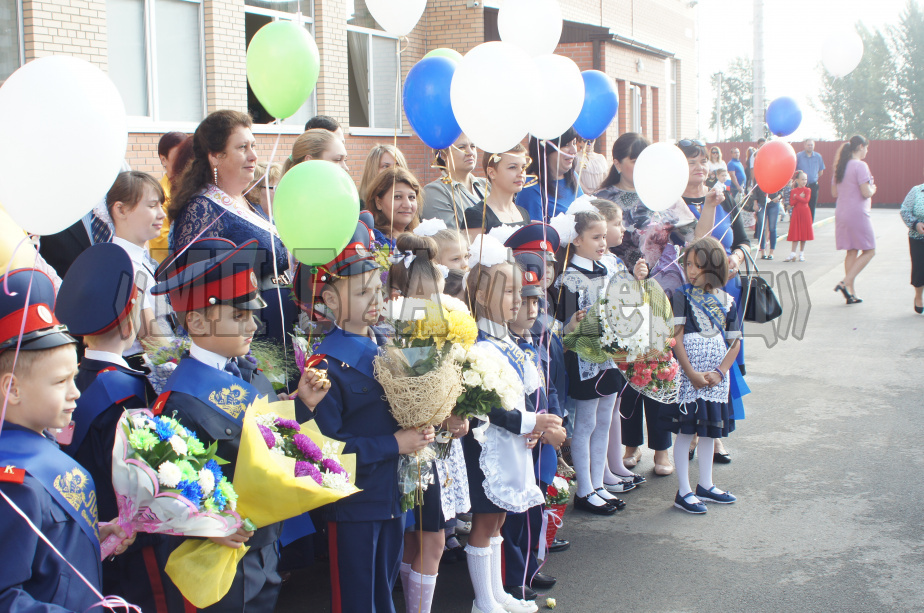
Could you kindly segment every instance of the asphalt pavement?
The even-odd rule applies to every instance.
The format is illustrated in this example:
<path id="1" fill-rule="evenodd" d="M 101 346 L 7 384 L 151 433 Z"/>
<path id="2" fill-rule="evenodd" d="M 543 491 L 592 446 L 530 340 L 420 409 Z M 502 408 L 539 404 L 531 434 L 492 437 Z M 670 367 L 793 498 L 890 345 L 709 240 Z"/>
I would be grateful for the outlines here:
<path id="1" fill-rule="evenodd" d="M 651 450 L 646 449 L 638 469 L 649 482 L 623 496 L 628 508 L 608 519 L 568 509 L 560 535 L 573 543 L 569 551 L 551 555 L 542 571 L 560 580 L 547 595 L 557 600 L 556 612 L 805 611 L 924 611 L 924 459 L 921 367 L 924 356 L 924 316 L 913 313 L 907 232 L 896 210 L 873 211 L 878 253 L 856 283 L 855 290 L 864 303 L 848 306 L 833 288 L 843 277 L 843 253 L 834 250 L 834 224 L 824 222 L 834 209 L 818 209 L 816 240 L 808 244 L 805 263 L 783 263 L 790 244 L 780 241 L 774 261 L 757 261 L 763 273 L 771 273 L 785 311 L 777 323 L 746 326 L 747 381 L 753 393 L 745 398 L 746 418 L 725 443 L 734 461 L 714 467 L 714 483 L 739 497 L 735 505 L 711 505 L 705 516 L 692 516 L 672 507 L 677 478 L 654 476 Z M 321 563 L 294 573 L 285 586 L 278 611 L 330 611 L 327 569 Z M 469 613 L 473 596 L 465 563 L 442 564 L 433 612 Z M 397 612 L 405 610 L 400 592 L 396 594 Z M 696 483 L 696 461 L 691 466 L 691 482 Z"/>

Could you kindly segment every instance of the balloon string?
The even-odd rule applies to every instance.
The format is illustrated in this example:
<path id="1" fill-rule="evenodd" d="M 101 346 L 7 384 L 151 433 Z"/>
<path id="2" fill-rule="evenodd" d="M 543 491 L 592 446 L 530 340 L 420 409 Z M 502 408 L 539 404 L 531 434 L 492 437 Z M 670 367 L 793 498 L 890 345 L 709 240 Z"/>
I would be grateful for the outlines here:
<path id="1" fill-rule="evenodd" d="M 3 276 L 3 289 L 6 295 L 12 295 L 9 289 L 7 276 L 10 271 L 17 253 L 24 243 L 28 242 L 32 243 L 32 238 L 27 234 L 16 246 L 13 250 L 4 269 Z M 38 256 L 38 246 L 35 244 L 36 252 Z M 37 265 L 38 261 L 38 257 L 36 257 L 35 264 Z"/>
<path id="2" fill-rule="evenodd" d="M 51 542 L 46 536 L 30 519 L 27 514 L 23 511 L 0 489 L 0 495 L 25 522 L 46 545 L 64 562 L 91 591 L 100 601 L 89 607 L 88 611 L 97 607 L 102 606 L 113 611 L 118 607 L 127 611 L 134 611 L 141 613 L 141 609 L 135 605 L 130 604 L 120 597 L 104 597 L 89 580 L 76 568 L 62 554 Z"/>
<path id="3" fill-rule="evenodd" d="M 593 141 L 588 141 L 584 140 L 584 147 L 582 151 L 581 160 L 580 167 L 579 165 L 576 181 L 577 186 L 580 187 L 581 184 L 580 181 L 583 169 L 586 167 L 588 160 L 588 150 L 591 145 Z M 560 151 L 560 155 L 568 155 L 561 153 Z"/>
<path id="4" fill-rule="evenodd" d="M 282 292 L 278 271 L 275 234 L 272 230 L 275 224 L 273 210 L 273 199 L 270 194 L 268 177 L 275 157 L 282 134 L 281 122 L 278 118 L 273 122 L 280 128 L 266 165 L 266 172 L 260 180 L 255 182 L 251 189 L 260 183 L 264 182 L 266 200 L 268 205 L 269 226 L 267 230 L 271 247 L 271 254 L 273 273 L 272 281 L 276 292 L 279 306 L 280 321 L 282 328 L 283 364 L 288 363 L 288 348 L 285 317 Z M 291 266 L 292 255 L 287 252 L 287 260 Z M 288 376 L 284 387 L 288 390 Z"/>
<path id="5" fill-rule="evenodd" d="M 32 288 L 36 272 L 34 271 L 30 274 L 30 278 L 25 297 L 25 304 L 18 337 L 15 348 L 13 361 L 10 370 L 10 375 L 4 393 L 4 397 L 2 407 L 0 410 L 0 435 L 2 433 L 9 401 L 10 392 L 15 375 L 15 371 L 22 344 L 30 303 Z M 39 249 L 36 245 L 33 269 L 37 266 L 39 258 Z M 4 290 L 7 295 L 15 295 L 9 291 L 6 275 L 4 276 Z"/>

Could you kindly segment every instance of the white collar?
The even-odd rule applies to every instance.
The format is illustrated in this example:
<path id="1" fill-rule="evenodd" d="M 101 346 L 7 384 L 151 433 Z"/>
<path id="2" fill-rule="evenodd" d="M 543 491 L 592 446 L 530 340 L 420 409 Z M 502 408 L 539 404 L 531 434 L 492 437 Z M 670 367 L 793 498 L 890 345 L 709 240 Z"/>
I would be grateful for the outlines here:
<path id="1" fill-rule="evenodd" d="M 85 350 L 84 355 L 88 359 L 95 360 L 103 362 L 110 363 L 130 369 L 130 367 L 121 355 L 107 351 L 93 350 L 89 348 Z"/>
<path id="2" fill-rule="evenodd" d="M 189 352 L 191 357 L 209 366 L 211 366 L 219 370 L 223 370 L 229 361 L 229 358 L 207 350 L 199 346 L 193 341 L 190 344 Z"/>
<path id="3" fill-rule="evenodd" d="M 596 263 L 595 261 L 585 258 L 576 254 L 574 254 L 571 258 L 570 264 L 588 271 L 593 271 Z"/>
<path id="4" fill-rule="evenodd" d="M 146 254 L 146 250 L 144 246 L 139 246 L 123 238 L 117 236 L 113 236 L 111 242 L 120 246 L 127 252 L 132 260 L 143 261 Z"/>
<path id="5" fill-rule="evenodd" d="M 477 321 L 478 329 L 496 338 L 503 339 L 507 339 L 509 335 L 506 325 L 495 322 L 484 317 L 480 317 Z"/>

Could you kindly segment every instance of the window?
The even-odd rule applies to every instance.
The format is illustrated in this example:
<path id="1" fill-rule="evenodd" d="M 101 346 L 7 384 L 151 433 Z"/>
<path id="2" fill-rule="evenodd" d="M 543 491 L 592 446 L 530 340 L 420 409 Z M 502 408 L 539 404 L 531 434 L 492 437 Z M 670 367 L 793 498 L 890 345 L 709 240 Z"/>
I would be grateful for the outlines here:
<path id="1" fill-rule="evenodd" d="M 154 121 L 199 122 L 204 116 L 204 90 L 201 4 L 199 0 L 106 0 L 108 44 L 109 75 L 121 93 L 128 116 L 148 118 Z"/>
<path id="2" fill-rule="evenodd" d="M 629 85 L 630 116 L 629 121 L 630 131 L 641 134 L 643 125 L 642 108 L 642 96 L 641 87 L 637 85 Z"/>
<path id="3" fill-rule="evenodd" d="M 672 59 L 667 61 L 668 85 L 669 89 L 668 96 L 668 138 L 674 140 L 679 138 L 679 109 L 678 86 L 678 60 Z"/>
<path id="4" fill-rule="evenodd" d="M 264 26 L 271 22 L 280 20 L 299 21 L 313 37 L 313 2 L 306 0 L 302 2 L 283 0 L 245 0 L 245 29 L 246 43 L 248 47 L 254 35 Z M 316 94 L 314 91 L 308 101 L 292 116 L 282 121 L 282 125 L 291 125 L 301 127 L 316 113 Z M 248 84 L 248 109 L 252 116 L 255 124 L 267 124 L 273 122 L 274 118 L 265 110 L 256 97 Z M 307 14 L 298 14 L 300 9 L 307 11 Z"/>
<path id="5" fill-rule="evenodd" d="M 21 5 L 20 0 L 0 0 L 0 85 L 4 82 L 13 72 L 21 66 L 23 55 L 21 29 Z"/>
<path id="6" fill-rule="evenodd" d="M 348 17 L 347 33 L 349 70 L 348 74 L 349 90 L 350 126 L 378 129 L 389 131 L 402 128 L 398 102 L 401 88 L 400 77 L 399 40 L 383 32 L 370 15 L 363 0 L 355 0 L 352 12 Z"/>

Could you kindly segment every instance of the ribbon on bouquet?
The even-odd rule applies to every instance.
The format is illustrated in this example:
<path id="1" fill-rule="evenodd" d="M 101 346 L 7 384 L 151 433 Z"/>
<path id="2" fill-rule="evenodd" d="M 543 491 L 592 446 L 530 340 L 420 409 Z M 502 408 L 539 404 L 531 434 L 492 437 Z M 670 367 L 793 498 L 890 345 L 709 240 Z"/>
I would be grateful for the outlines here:
<path id="1" fill-rule="evenodd" d="M 563 521 L 551 508 L 543 508 L 543 514 L 541 528 L 539 539 L 539 546 L 537 556 L 538 560 L 544 560 L 546 555 L 547 539 L 548 525 L 550 520 L 554 523 L 557 528 L 561 528 Z"/>
<path id="2" fill-rule="evenodd" d="M 484 424 L 472 429 L 473 436 L 478 443 L 483 444 L 485 440 L 487 428 L 489 427 L 490 423 L 489 419 L 487 415 L 483 416 L 480 416 L 476 419 L 484 420 Z"/>
<path id="3" fill-rule="evenodd" d="M 133 611 L 137 613 L 142 613 L 140 607 L 129 603 L 122 598 L 117 596 L 103 596 L 85 576 L 67 560 L 67 559 L 51 542 L 46 536 L 29 518 L 4 492 L 0 491 L 0 496 L 11 506 L 14 511 L 24 519 L 26 523 L 35 533 L 60 559 L 64 561 L 68 566 L 77 576 L 93 593 L 100 601 L 91 606 L 88 611 L 100 606 L 116 612 L 116 609 L 123 610 L 127 613 Z"/>

